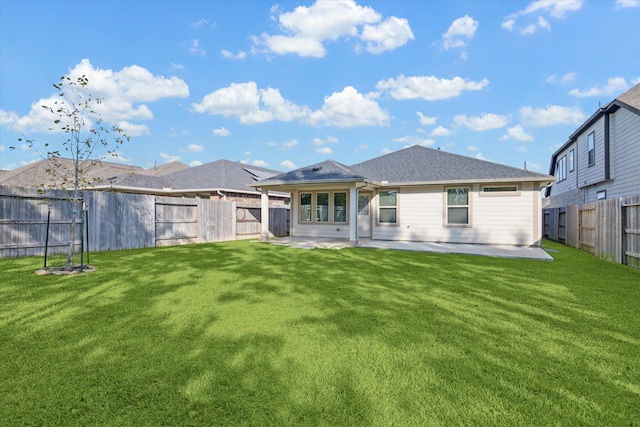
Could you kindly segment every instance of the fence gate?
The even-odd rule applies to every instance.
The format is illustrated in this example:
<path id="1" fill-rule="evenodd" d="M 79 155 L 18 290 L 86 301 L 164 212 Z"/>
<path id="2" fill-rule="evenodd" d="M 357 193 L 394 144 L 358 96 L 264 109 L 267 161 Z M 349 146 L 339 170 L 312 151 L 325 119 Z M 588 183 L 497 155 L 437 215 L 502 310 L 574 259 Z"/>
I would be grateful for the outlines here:
<path id="1" fill-rule="evenodd" d="M 251 204 L 237 203 L 236 208 L 236 234 L 238 239 L 253 238 L 261 233 L 261 205 Z"/>
<path id="2" fill-rule="evenodd" d="M 198 235 L 198 209 L 196 199 L 184 199 L 165 197 L 157 197 L 155 205 L 155 224 L 156 230 L 155 234 L 156 246 L 170 246 L 191 243 L 197 243 Z"/>
<path id="3" fill-rule="evenodd" d="M 566 208 L 560 208 L 558 211 L 558 225 L 557 238 L 560 243 L 566 244 L 566 231 L 567 217 Z"/>
<path id="4" fill-rule="evenodd" d="M 595 255 L 595 226 L 596 214 L 595 203 L 587 203 L 580 206 L 579 211 L 579 235 L 580 249 Z"/>

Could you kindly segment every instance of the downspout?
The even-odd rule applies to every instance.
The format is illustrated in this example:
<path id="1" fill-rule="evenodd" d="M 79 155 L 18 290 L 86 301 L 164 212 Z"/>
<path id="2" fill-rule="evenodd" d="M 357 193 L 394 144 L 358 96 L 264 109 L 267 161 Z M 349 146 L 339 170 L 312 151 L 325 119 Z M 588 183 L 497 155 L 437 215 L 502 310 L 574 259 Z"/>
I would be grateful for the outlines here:
<path id="1" fill-rule="evenodd" d="M 604 164 L 605 162 L 604 169 L 604 178 L 609 181 L 610 177 L 610 119 L 608 111 L 604 116 Z"/>
<path id="2" fill-rule="evenodd" d="M 221 190 L 216 190 L 217 194 L 223 199 L 221 200 L 226 200 L 226 194 L 220 191 Z"/>

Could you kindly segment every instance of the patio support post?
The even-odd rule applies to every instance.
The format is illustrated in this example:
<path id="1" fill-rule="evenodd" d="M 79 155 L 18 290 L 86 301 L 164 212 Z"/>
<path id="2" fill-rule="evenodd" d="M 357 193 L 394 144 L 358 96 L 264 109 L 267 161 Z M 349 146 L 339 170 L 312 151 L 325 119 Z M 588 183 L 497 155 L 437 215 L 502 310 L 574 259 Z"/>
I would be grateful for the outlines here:
<path id="1" fill-rule="evenodd" d="M 263 188 L 261 192 L 261 234 L 260 241 L 269 241 L 269 201 L 268 190 Z"/>
<path id="2" fill-rule="evenodd" d="M 350 241 L 354 242 L 357 241 L 357 219 L 358 197 L 358 192 L 355 185 L 350 188 L 349 207 L 349 235 Z"/>

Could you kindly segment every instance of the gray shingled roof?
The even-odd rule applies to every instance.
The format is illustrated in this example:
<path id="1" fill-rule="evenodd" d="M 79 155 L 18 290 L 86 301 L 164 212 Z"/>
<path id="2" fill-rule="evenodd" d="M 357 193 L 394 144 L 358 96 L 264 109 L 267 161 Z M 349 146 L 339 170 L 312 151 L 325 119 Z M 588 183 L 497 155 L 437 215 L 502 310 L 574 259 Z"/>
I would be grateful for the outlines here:
<path id="1" fill-rule="evenodd" d="M 640 83 L 639 83 L 616 98 L 620 101 L 636 109 L 640 110 Z"/>
<path id="2" fill-rule="evenodd" d="M 456 182 L 466 181 L 470 182 L 500 180 L 519 180 L 546 181 L 553 178 L 547 175 L 437 150 L 416 145 L 348 167 L 330 160 L 283 174 L 261 182 L 265 186 L 327 182 L 341 182 L 368 181 L 376 183 L 405 184 L 413 183 Z"/>
<path id="3" fill-rule="evenodd" d="M 139 172 L 141 174 L 155 176 L 161 176 L 165 175 L 189 168 L 189 166 L 179 161 L 174 161 L 151 168 L 145 169 Z"/>
<path id="4" fill-rule="evenodd" d="M 61 165 L 62 169 L 66 170 L 67 176 L 74 168 L 72 159 L 60 158 L 39 161 L 5 173 L 0 176 L 0 183 L 4 185 L 26 187 L 37 187 L 43 185 L 46 187 L 54 186 L 61 181 L 61 177 L 55 177 L 46 170 L 52 168 L 52 162 L 54 161 Z M 87 160 L 87 165 L 85 177 L 89 182 L 96 179 L 106 182 L 109 178 L 125 174 L 136 173 L 142 171 L 140 167 L 102 161 L 96 160 Z"/>
<path id="5" fill-rule="evenodd" d="M 260 182 L 265 183 L 274 184 L 278 183 L 282 184 L 293 183 L 311 183 L 320 181 L 323 182 L 357 182 L 366 179 L 362 176 L 355 173 L 348 167 L 332 160 L 328 160 L 323 162 L 278 175 Z"/>
<path id="6" fill-rule="evenodd" d="M 262 177 L 272 177 L 281 173 L 278 171 L 226 160 L 219 160 L 181 170 L 161 176 L 152 176 L 141 173 L 137 174 L 129 174 L 118 177 L 111 185 L 115 189 L 125 187 L 142 189 L 165 189 L 190 191 L 191 190 L 236 190 L 240 192 L 256 191 L 249 184 L 256 182 Z"/>

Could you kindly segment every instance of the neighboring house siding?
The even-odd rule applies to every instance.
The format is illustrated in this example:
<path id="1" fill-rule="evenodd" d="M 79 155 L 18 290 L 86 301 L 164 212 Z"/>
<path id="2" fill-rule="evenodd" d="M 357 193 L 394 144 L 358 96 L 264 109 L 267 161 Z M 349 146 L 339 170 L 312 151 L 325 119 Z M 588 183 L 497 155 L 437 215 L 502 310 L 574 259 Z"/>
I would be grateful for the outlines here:
<path id="1" fill-rule="evenodd" d="M 604 135 L 604 119 L 600 118 L 596 123 L 585 130 L 577 139 L 578 153 L 578 160 L 577 165 L 578 171 L 578 187 L 581 188 L 602 182 L 605 178 L 605 164 Z M 588 138 L 593 131 L 595 138 L 595 161 L 593 165 L 589 166 L 589 161 Z"/>
<path id="2" fill-rule="evenodd" d="M 610 125 L 613 130 L 612 143 L 612 151 L 613 155 L 612 168 L 612 177 L 614 180 L 607 192 L 607 198 L 621 197 L 640 194 L 640 116 L 621 107 L 612 117 Z"/>
<path id="3" fill-rule="evenodd" d="M 519 185 L 520 191 L 518 195 L 494 195 L 480 194 L 481 185 L 470 185 L 470 227 L 454 227 L 445 225 L 445 186 L 436 186 L 413 188 L 401 188 L 399 196 L 399 222 L 395 225 L 380 225 L 374 216 L 373 238 L 379 240 L 396 240 L 465 243 L 501 244 L 516 245 L 533 245 L 541 238 L 532 230 L 539 230 L 539 218 L 534 211 L 537 205 L 533 198 L 540 197 L 539 190 L 533 190 L 533 184 Z M 373 212 L 378 212 L 374 205 Z"/>
<path id="4" fill-rule="evenodd" d="M 578 152 L 576 144 L 572 144 L 560 153 L 557 157 L 557 163 L 561 161 L 564 157 L 566 165 L 565 171 L 566 175 L 565 179 L 559 181 L 559 171 L 556 165 L 556 180 L 553 184 L 553 191 L 558 194 L 564 192 L 574 190 L 578 188 Z M 573 170 L 571 170 L 570 163 L 570 154 L 573 149 L 573 159 L 574 165 Z"/>

